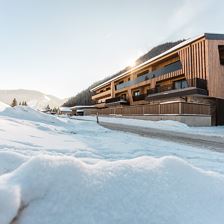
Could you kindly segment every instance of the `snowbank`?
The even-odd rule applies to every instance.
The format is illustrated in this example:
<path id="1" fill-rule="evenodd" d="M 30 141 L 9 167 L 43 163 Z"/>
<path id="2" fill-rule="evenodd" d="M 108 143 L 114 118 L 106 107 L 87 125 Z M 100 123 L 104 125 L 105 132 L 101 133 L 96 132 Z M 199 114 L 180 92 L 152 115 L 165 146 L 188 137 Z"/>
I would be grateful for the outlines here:
<path id="1" fill-rule="evenodd" d="M 209 224 L 213 223 L 218 224 L 222 224 L 224 219 L 224 190 L 223 186 L 224 182 L 224 177 L 215 173 L 205 172 L 193 167 L 182 160 L 174 157 L 165 157 L 158 159 L 147 157 L 142 157 L 137 159 L 112 162 L 101 161 L 94 165 L 88 165 L 76 159 L 69 157 L 46 157 L 41 156 L 29 160 L 12 173 L 4 175 L 0 177 L 0 224 L 8 224 L 17 216 L 16 223 L 23 224 L 59 224 L 64 223 L 69 224 L 80 223 L 104 224 L 125 223 L 154 223 L 161 224 L 174 223 Z"/>
<path id="2" fill-rule="evenodd" d="M 10 106 L 0 101 L 0 112 L 4 111 L 5 109 L 9 107 Z"/>
<path id="3" fill-rule="evenodd" d="M 23 120 L 27 120 L 36 122 L 47 123 L 60 123 L 59 119 L 57 119 L 57 117 L 47 114 L 43 113 L 32 108 L 28 106 L 23 106 L 9 107 L 2 107 L 2 111 L 1 108 L 1 104 L 0 107 L 0 116 L 6 116 L 11 118 L 15 118 Z"/>
<path id="4" fill-rule="evenodd" d="M 22 155 L 18 153 L 13 152 L 9 152 L 3 151 L 4 152 L 0 152 L 0 175 L 10 172 L 14 170 L 27 160 L 28 160 L 29 157 Z"/>

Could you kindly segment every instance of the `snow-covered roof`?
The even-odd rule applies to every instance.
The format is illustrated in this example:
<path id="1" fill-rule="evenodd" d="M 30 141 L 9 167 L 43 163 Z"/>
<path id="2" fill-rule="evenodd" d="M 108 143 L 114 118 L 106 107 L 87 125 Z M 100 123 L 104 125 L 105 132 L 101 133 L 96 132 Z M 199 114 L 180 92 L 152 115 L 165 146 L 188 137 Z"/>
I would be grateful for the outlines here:
<path id="1" fill-rule="evenodd" d="M 60 107 L 59 110 L 63 112 L 71 112 L 71 110 L 72 112 L 71 107 Z"/>
<path id="2" fill-rule="evenodd" d="M 215 34 L 206 33 L 199 35 L 193 38 L 190 38 L 185 41 L 184 41 L 177 45 L 162 53 L 140 64 L 136 66 L 131 68 L 131 69 L 115 77 L 110 79 L 107 81 L 91 89 L 90 91 L 93 91 L 106 85 L 110 83 L 110 82 L 120 78 L 126 75 L 132 71 L 141 67 L 145 65 L 158 59 L 159 58 L 164 56 L 180 48 L 184 47 L 184 46 L 196 41 L 196 40 L 200 39 L 204 37 L 208 39 L 224 39 L 224 34 Z"/>
<path id="3" fill-rule="evenodd" d="M 71 110 L 83 109 L 88 108 L 95 108 L 95 105 L 79 105 L 71 107 Z"/>

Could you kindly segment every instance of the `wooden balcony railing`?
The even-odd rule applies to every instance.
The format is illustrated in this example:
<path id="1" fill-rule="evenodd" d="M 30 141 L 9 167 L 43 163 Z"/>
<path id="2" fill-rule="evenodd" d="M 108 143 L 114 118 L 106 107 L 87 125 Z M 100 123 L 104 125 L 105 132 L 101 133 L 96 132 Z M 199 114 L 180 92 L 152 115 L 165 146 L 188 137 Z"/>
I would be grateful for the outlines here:
<path id="1" fill-rule="evenodd" d="M 97 100 L 97 99 L 111 95 L 111 90 L 106 90 L 108 91 L 101 92 L 94 95 L 92 97 L 93 100 Z"/>
<path id="2" fill-rule="evenodd" d="M 106 104 L 116 103 L 120 103 L 118 102 L 123 103 L 127 103 L 128 101 L 122 97 L 116 97 L 108 99 L 104 102 L 106 102 Z"/>
<path id="3" fill-rule="evenodd" d="M 194 78 L 196 79 L 191 79 L 187 80 L 187 84 L 188 84 L 186 88 L 191 87 L 195 87 L 201 89 L 207 90 L 207 80 L 200 79 L 198 78 Z M 156 87 L 157 88 L 150 89 L 147 91 L 147 95 L 158 93 L 165 92 L 165 91 L 174 90 L 176 89 L 174 84 L 170 84 L 168 85 L 164 85 Z"/>
<path id="4" fill-rule="evenodd" d="M 133 80 L 128 81 L 121 84 L 116 85 L 115 88 L 117 90 L 118 90 L 134 85 L 148 80 L 165 74 L 176 71 L 182 68 L 182 65 L 180 61 L 176 61 L 178 62 L 173 63 L 162 68 L 148 73 L 137 78 Z"/>

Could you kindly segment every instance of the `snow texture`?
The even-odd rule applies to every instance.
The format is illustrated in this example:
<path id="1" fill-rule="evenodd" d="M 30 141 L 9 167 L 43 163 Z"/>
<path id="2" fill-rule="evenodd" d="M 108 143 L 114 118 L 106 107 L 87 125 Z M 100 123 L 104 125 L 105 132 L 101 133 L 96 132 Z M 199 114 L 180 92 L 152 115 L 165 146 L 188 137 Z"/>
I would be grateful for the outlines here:
<path id="1" fill-rule="evenodd" d="M 39 112 L 28 107 L 18 107 L 12 108 L 0 103 L 0 224 L 72 224 L 77 223 L 82 224 L 129 223 L 184 224 L 188 223 L 195 224 L 222 224 L 224 220 L 224 175 L 224 154 L 220 153 L 160 140 L 141 137 L 136 135 L 108 130 L 100 126 L 90 117 L 91 121 L 72 120 L 68 118 L 56 117 Z M 168 122 L 165 126 L 174 126 L 180 130 L 184 131 L 190 128 L 179 123 L 172 124 Z M 215 133 L 221 136 L 223 130 L 221 126 Z M 132 120 L 129 124 L 137 125 L 138 121 Z M 208 134 L 211 129 L 206 129 L 203 133 Z M 144 121 L 146 126 L 151 124 Z M 126 120 L 119 118 L 121 122 Z"/>
<path id="2" fill-rule="evenodd" d="M 0 197 L 1 201 L 0 216 L 0 224 L 7 224 L 14 219 L 18 212 L 17 223 L 30 224 L 58 224 L 65 223 L 69 224 L 78 223 L 165 223 L 185 223 L 198 224 L 214 223 L 219 224 L 223 223 L 224 217 L 224 190 L 223 188 L 224 180 L 223 176 L 214 173 L 204 172 L 191 166 L 182 160 L 172 157 L 168 157 L 157 159 L 148 157 L 144 157 L 125 161 L 107 162 L 103 161 L 93 165 L 86 164 L 74 158 L 41 156 L 30 160 L 23 165 L 8 176 L 4 176 L 0 180 Z M 21 203 L 26 208 L 19 214 Z"/>

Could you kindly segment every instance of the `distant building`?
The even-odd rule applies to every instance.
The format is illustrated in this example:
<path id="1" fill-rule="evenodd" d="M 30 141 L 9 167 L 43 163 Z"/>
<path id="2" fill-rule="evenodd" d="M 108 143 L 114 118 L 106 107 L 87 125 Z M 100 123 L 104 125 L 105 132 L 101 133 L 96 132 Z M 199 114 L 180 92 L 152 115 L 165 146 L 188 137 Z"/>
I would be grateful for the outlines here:
<path id="1" fill-rule="evenodd" d="M 60 107 L 58 111 L 58 114 L 65 115 L 71 115 L 72 113 L 72 109 L 69 107 Z"/>
<path id="2" fill-rule="evenodd" d="M 78 106 L 71 107 L 72 113 L 72 115 L 79 116 L 87 115 L 89 110 L 96 109 L 96 106 L 94 105 L 76 105 Z"/>
<path id="3" fill-rule="evenodd" d="M 185 116 L 185 119 L 194 119 L 189 115 L 198 116 L 197 120 L 201 119 L 201 125 L 209 125 L 209 123 L 213 125 L 224 124 L 224 34 L 210 34 L 206 33 L 195 38 L 183 42 L 163 53 L 97 86 L 91 90 L 93 94 L 92 98 L 95 102 L 98 109 L 89 111 L 89 115 L 97 113 L 104 114 L 119 114 L 127 116 L 135 116 L 146 115 L 150 116 L 154 119 L 165 119 L 165 115 L 169 119 L 176 119 L 177 116 Z"/>

